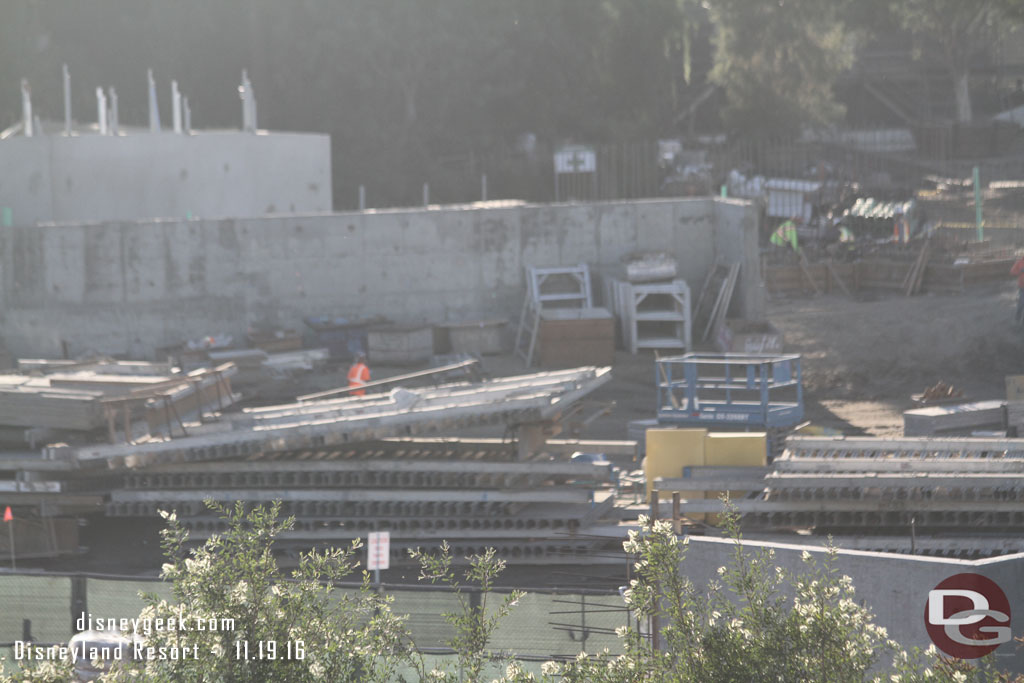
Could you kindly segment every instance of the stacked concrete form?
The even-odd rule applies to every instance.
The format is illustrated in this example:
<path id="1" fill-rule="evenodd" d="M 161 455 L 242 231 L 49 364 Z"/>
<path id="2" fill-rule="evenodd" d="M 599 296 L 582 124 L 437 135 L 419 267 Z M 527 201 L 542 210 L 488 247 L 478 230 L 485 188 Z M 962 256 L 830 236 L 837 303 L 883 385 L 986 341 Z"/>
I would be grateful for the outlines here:
<path id="1" fill-rule="evenodd" d="M 790 437 L 784 454 L 768 468 L 689 468 L 684 477 L 658 479 L 655 488 L 664 493 L 691 491 L 731 491 L 743 524 L 749 530 L 776 534 L 811 528 L 817 535 L 832 534 L 840 547 L 962 556 L 990 555 L 1024 548 L 1024 448 L 1024 439 L 948 438 L 828 438 Z M 680 501 L 680 515 L 720 512 L 721 502 L 698 499 Z"/>
<path id="2" fill-rule="evenodd" d="M 391 436 L 429 433 L 493 423 L 517 424 L 538 423 L 553 419 L 574 402 L 610 380 L 610 368 L 585 367 L 569 370 L 499 378 L 474 384 L 461 382 L 414 390 L 397 388 L 386 394 L 319 400 L 247 409 L 186 437 L 127 444 L 47 447 L 43 453 L 43 458 L 73 460 L 81 466 L 136 467 L 148 464 L 221 459 L 250 455 L 270 450 L 288 450 L 372 440 Z"/>
<path id="3" fill-rule="evenodd" d="M 231 363 L 183 374 L 165 364 L 111 361 L 107 360 L 84 362 L 24 360 L 18 366 L 33 374 L 0 374 L 0 426 L 5 440 L 28 441 L 44 438 L 72 440 L 87 438 L 84 434 L 106 427 L 109 440 L 133 439 L 139 436 L 171 429 L 169 421 L 187 419 L 228 407 L 236 401 L 228 379 L 236 372 Z"/>
<path id="4" fill-rule="evenodd" d="M 542 457 L 521 462 L 514 444 L 485 444 L 452 439 L 431 441 L 393 440 L 313 450 L 265 453 L 237 460 L 151 467 L 125 476 L 124 487 L 113 491 L 107 513 L 116 516 L 152 516 L 160 509 L 175 510 L 195 541 L 226 530 L 226 523 L 202 502 L 210 498 L 229 505 L 238 500 L 249 506 L 282 500 L 283 514 L 296 516 L 295 528 L 281 535 L 281 547 L 339 546 L 373 531 L 390 531 L 393 563 L 408 561 L 407 548 L 436 546 L 445 539 L 460 557 L 493 546 L 510 560 L 532 563 L 567 562 L 604 544 L 603 540 L 588 538 L 585 530 L 610 512 L 613 502 L 610 491 L 594 492 L 610 478 L 609 465 L 558 460 Z"/>
<path id="5" fill-rule="evenodd" d="M 174 509 L 198 541 L 223 529 L 223 522 L 203 502 L 209 498 L 230 506 L 238 500 L 249 506 L 281 500 L 284 514 L 297 517 L 296 527 L 281 538 L 284 549 L 340 544 L 375 530 L 390 530 L 395 562 L 407 557 L 406 549 L 448 540 L 459 557 L 494 546 L 510 560 L 534 563 L 569 563 L 610 542 L 607 538 L 584 533 L 614 506 L 610 490 L 598 491 L 611 480 L 608 463 L 568 462 L 563 444 L 547 448 L 545 435 L 575 402 L 610 380 L 609 368 L 587 367 L 478 381 L 460 381 L 427 388 L 405 389 L 364 396 L 309 398 L 301 402 L 248 409 L 202 423 L 182 421 L 182 429 L 125 443 L 48 446 L 40 458 L 23 457 L 0 468 L 17 473 L 8 497 L 14 505 L 38 505 L 44 517 L 102 510 L 114 517 L 153 517 L 161 509 Z M 519 431 L 517 441 L 395 438 L 497 422 Z"/>

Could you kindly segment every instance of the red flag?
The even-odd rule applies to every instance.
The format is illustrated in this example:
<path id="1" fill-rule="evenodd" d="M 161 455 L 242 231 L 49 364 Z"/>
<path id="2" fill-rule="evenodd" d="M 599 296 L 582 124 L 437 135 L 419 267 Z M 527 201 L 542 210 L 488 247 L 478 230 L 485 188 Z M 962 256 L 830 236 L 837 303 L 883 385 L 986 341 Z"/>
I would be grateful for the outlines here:
<path id="1" fill-rule="evenodd" d="M 13 516 L 12 511 L 10 506 L 6 506 L 3 517 L 3 522 L 9 522 L 13 521 Z"/>

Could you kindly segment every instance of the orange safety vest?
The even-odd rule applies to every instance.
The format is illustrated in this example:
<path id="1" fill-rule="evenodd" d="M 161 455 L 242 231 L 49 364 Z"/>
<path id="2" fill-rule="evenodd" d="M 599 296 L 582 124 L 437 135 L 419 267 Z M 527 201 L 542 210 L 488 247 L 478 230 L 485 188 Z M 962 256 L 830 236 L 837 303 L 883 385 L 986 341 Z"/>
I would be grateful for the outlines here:
<path id="1" fill-rule="evenodd" d="M 362 386 L 368 383 L 370 379 L 370 372 L 368 366 L 360 362 L 356 362 L 349 368 L 348 375 L 349 387 L 358 386 Z M 350 395 L 361 396 L 365 395 L 365 390 L 350 391 Z"/>

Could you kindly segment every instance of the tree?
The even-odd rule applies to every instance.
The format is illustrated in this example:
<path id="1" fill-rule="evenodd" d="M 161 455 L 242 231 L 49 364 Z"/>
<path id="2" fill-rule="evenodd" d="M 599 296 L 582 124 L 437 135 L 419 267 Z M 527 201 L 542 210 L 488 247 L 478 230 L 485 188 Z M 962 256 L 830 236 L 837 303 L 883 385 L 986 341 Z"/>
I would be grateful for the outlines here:
<path id="1" fill-rule="evenodd" d="M 778 0 L 774 2 L 741 0 L 714 0 L 710 5 L 710 16 L 714 27 L 715 63 L 710 76 L 712 81 L 723 88 L 728 103 L 721 115 L 727 128 L 751 136 L 796 134 L 803 126 L 827 126 L 840 121 L 846 110 L 834 97 L 833 86 L 837 78 L 853 64 L 856 35 L 847 28 L 841 19 L 842 3 L 825 0 Z"/>
<path id="2" fill-rule="evenodd" d="M 952 78 L 956 102 L 957 120 L 961 122 L 971 122 L 973 115 L 969 86 L 970 67 L 972 58 L 984 49 L 986 41 L 980 40 L 994 31 L 1000 21 L 1020 14 L 1022 5 L 1019 0 L 987 0 L 967 2 L 960 0 L 894 0 L 891 5 L 892 11 L 905 28 L 918 40 L 919 51 L 928 48 L 941 54 Z"/>

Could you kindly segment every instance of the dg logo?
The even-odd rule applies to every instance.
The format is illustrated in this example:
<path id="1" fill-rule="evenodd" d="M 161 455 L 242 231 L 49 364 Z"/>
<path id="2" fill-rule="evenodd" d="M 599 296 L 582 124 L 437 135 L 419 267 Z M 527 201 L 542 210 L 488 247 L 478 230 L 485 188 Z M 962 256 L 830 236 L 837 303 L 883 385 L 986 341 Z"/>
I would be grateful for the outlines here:
<path id="1" fill-rule="evenodd" d="M 964 659 L 975 659 L 989 654 L 1002 644 L 1012 640 L 1010 605 L 1004 592 L 994 581 L 982 575 L 970 573 L 961 573 L 945 579 L 929 592 L 924 615 L 927 632 L 937 648 L 949 656 Z"/>

